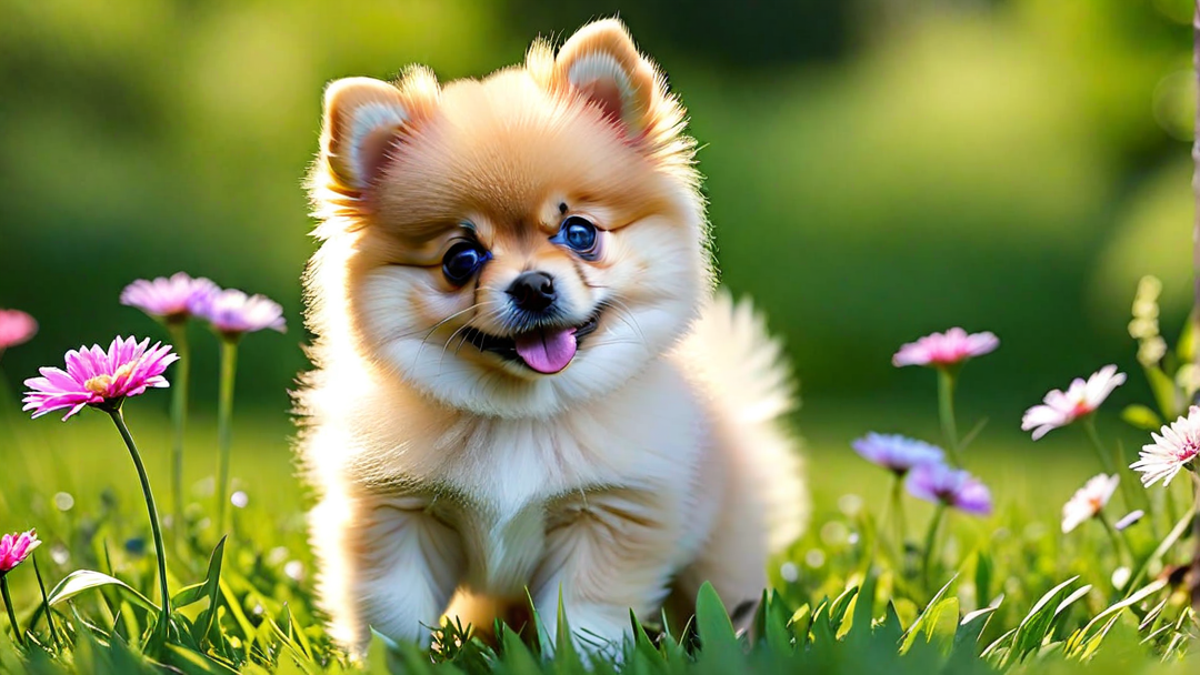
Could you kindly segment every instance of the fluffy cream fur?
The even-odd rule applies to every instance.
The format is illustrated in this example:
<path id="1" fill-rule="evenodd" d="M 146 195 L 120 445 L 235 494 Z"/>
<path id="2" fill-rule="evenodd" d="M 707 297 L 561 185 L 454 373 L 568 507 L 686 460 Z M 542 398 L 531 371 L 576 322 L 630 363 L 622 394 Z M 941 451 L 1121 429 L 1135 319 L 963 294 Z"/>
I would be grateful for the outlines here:
<path id="1" fill-rule="evenodd" d="M 547 44 L 535 43 L 523 66 L 440 86 L 429 71 L 416 68 L 395 84 L 358 77 L 333 83 L 326 93 L 325 128 L 311 186 L 322 243 L 305 277 L 315 369 L 296 398 L 306 421 L 299 454 L 321 501 L 311 514 L 311 535 L 320 563 L 320 594 L 337 639 L 359 652 L 373 629 L 394 640 L 424 640 L 446 611 L 476 620 L 530 595 L 541 616 L 554 618 L 560 595 L 579 644 L 597 650 L 629 633 L 628 609 L 650 618 L 672 593 L 689 600 L 707 579 L 731 608 L 760 596 L 769 548 L 799 534 L 806 502 L 794 449 L 776 421 L 790 406 L 790 384 L 778 350 L 749 308 L 714 293 L 703 204 L 692 163 L 694 143 L 682 133 L 683 111 L 653 64 L 639 54 L 621 23 L 607 19 L 582 28 L 556 55 Z M 502 337 L 514 334 L 508 284 L 526 269 L 553 274 L 563 322 L 580 325 L 601 308 L 599 328 L 584 340 L 567 369 L 548 376 L 481 350 L 465 338 L 468 327 Z M 476 276 L 459 288 L 440 269 L 446 250 L 460 241 L 476 241 L 492 255 Z M 584 216 L 600 228 L 601 253 L 589 261 L 551 240 L 565 216 Z"/>

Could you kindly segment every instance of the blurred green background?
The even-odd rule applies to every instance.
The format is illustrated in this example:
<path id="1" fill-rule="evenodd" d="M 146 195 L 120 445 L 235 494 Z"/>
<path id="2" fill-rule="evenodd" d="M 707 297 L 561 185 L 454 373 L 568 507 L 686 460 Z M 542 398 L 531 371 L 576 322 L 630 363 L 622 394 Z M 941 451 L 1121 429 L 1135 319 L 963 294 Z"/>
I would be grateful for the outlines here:
<path id="1" fill-rule="evenodd" d="M 753 295 L 788 344 L 802 383 L 801 425 L 809 436 L 839 438 L 866 428 L 895 426 L 915 411 L 933 428 L 933 375 L 890 367 L 890 355 L 902 342 L 955 325 L 998 333 L 1002 349 L 970 366 L 961 392 L 968 417 L 988 412 L 995 433 L 1016 437 L 1021 411 L 1051 389 L 1113 361 L 1135 375 L 1115 396 L 1117 404 L 1146 397 L 1125 326 L 1137 278 L 1150 272 L 1164 279 L 1163 330 L 1173 337 L 1190 303 L 1191 2 L 1187 0 L 761 0 L 756 2 L 403 0 L 333 3 L 314 0 L 0 0 L 0 306 L 29 310 L 43 326 L 36 341 L 4 354 L 3 368 L 12 385 L 81 343 L 106 342 L 116 333 L 160 334 L 158 327 L 116 299 L 128 280 L 185 271 L 279 299 L 288 311 L 289 334 L 253 336 L 244 343 L 238 405 L 283 419 L 294 374 L 305 367 L 298 278 L 313 247 L 302 179 L 317 147 L 321 92 L 326 81 L 348 75 L 392 76 L 407 63 L 427 63 L 445 80 L 483 74 L 518 61 L 537 34 L 563 39 L 588 19 L 618 14 L 644 49 L 662 64 L 689 111 L 716 229 L 723 280 L 737 292 Z M 200 340 L 196 400 L 202 412 L 215 397 L 215 344 Z"/>

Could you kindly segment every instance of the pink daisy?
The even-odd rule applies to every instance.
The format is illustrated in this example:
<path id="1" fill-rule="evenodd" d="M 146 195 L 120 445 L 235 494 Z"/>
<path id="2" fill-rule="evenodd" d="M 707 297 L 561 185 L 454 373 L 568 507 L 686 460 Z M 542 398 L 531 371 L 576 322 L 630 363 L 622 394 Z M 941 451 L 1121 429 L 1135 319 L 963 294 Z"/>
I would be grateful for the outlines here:
<path id="1" fill-rule="evenodd" d="M 149 348 L 149 338 L 139 343 L 132 337 L 125 339 L 116 337 L 107 352 L 98 345 L 68 351 L 65 357 L 67 370 L 45 367 L 40 369 L 41 377 L 27 379 L 24 384 L 32 390 L 25 394 L 23 411 L 32 411 L 35 418 L 59 409 L 68 408 L 64 421 L 81 410 L 84 406 L 103 407 L 115 407 L 125 398 L 141 394 L 148 388 L 164 388 L 170 386 L 162 374 L 168 366 L 180 358 L 171 351 L 171 346 L 158 343 Z"/>
<path id="2" fill-rule="evenodd" d="M 219 292 L 219 287 L 207 278 L 193 278 L 183 272 L 178 272 L 169 278 L 159 277 L 153 280 L 138 279 L 124 288 L 120 296 L 121 304 L 138 308 L 149 315 L 169 322 L 186 320 L 190 316 L 196 313 L 196 308 L 205 298 Z"/>
<path id="3" fill-rule="evenodd" d="M 245 333 L 269 329 L 285 333 L 286 324 L 282 314 L 282 307 L 277 303 L 262 295 L 249 296 L 240 290 L 226 289 L 203 299 L 194 310 L 196 315 L 208 321 L 216 331 L 230 338 L 236 338 Z"/>
<path id="4" fill-rule="evenodd" d="M 0 577 L 2 577 L 24 561 L 42 543 L 37 539 L 36 531 L 32 529 L 24 533 L 4 534 L 0 539 Z"/>
<path id="5" fill-rule="evenodd" d="M 1187 416 L 1179 418 L 1168 426 L 1164 425 L 1158 434 L 1151 434 L 1155 443 L 1144 445 L 1140 453 L 1140 459 L 1130 465 L 1130 468 L 1142 473 L 1141 479 L 1144 486 L 1148 487 L 1161 479 L 1164 487 L 1185 467 L 1193 462 L 1200 453 L 1200 407 L 1192 406 Z"/>
<path id="6" fill-rule="evenodd" d="M 988 488 L 980 481 L 965 470 L 958 470 L 941 463 L 919 465 L 913 468 L 909 474 L 905 484 L 909 493 L 915 497 L 978 515 L 989 515 L 992 511 L 992 500 Z"/>
<path id="7" fill-rule="evenodd" d="M 1038 440 L 1051 430 L 1068 425 L 1078 418 L 1088 415 L 1095 411 L 1117 387 L 1124 383 L 1126 379 L 1125 374 L 1117 372 L 1116 365 L 1108 365 L 1089 377 L 1087 381 L 1077 377 L 1071 384 L 1065 393 L 1060 390 L 1051 390 L 1044 398 L 1044 404 L 1034 406 L 1028 409 L 1023 417 L 1021 427 L 1025 431 L 1032 431 L 1032 440 Z"/>
<path id="8" fill-rule="evenodd" d="M 934 333 L 920 338 L 915 342 L 902 345 L 893 357 L 892 361 L 894 366 L 899 367 L 911 365 L 928 366 L 943 368 L 959 364 L 971 358 L 987 354 L 995 350 L 999 344 L 998 338 L 991 332 L 969 334 L 962 328 L 956 327 L 948 330 L 944 333 Z"/>
<path id="9" fill-rule="evenodd" d="M 27 313 L 17 310 L 0 309 L 0 352 L 10 347 L 22 344 L 30 340 L 36 334 L 38 326 L 35 320 Z"/>

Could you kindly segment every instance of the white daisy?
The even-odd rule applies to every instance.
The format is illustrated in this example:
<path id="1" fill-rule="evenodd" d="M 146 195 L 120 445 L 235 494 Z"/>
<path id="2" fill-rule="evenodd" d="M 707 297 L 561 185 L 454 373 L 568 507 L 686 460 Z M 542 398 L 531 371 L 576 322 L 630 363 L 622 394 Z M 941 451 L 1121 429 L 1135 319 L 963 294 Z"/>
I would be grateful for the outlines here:
<path id="1" fill-rule="evenodd" d="M 1051 391 L 1045 396 L 1043 404 L 1030 407 L 1023 416 L 1021 428 L 1026 431 L 1033 430 L 1032 437 L 1036 441 L 1053 429 L 1068 425 L 1077 419 L 1093 412 L 1102 404 L 1115 388 L 1124 383 L 1126 378 L 1125 374 L 1117 372 L 1116 365 L 1108 365 L 1090 376 L 1087 381 L 1077 377 L 1071 384 L 1066 392 L 1056 389 Z"/>
<path id="2" fill-rule="evenodd" d="M 1164 487 L 1168 486 L 1171 480 L 1200 454 L 1200 407 L 1192 406 L 1187 416 L 1179 418 L 1168 426 L 1164 425 L 1160 431 L 1161 435 L 1151 433 L 1155 443 L 1144 445 L 1140 453 L 1140 459 L 1129 467 L 1142 473 L 1141 479 L 1144 486 L 1148 487 L 1161 479 Z"/>
<path id="3" fill-rule="evenodd" d="M 1112 475 L 1100 474 L 1092 478 L 1065 503 L 1062 510 L 1062 531 L 1065 535 L 1091 518 L 1096 517 L 1107 504 L 1111 498 L 1119 484 L 1119 475 Z"/>

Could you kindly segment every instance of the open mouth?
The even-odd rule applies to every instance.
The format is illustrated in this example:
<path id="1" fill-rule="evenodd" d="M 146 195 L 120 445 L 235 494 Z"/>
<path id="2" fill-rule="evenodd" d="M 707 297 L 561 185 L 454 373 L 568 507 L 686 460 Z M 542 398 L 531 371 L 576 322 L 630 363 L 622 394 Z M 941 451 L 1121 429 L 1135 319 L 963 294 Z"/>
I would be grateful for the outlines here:
<path id="1" fill-rule="evenodd" d="M 495 336 L 471 327 L 465 331 L 465 341 L 473 345 L 481 351 L 495 354 L 506 360 L 521 364 L 539 373 L 550 374 L 560 372 L 568 366 L 574 357 L 581 341 L 596 330 L 604 306 L 600 306 L 584 323 L 576 326 L 545 327 L 507 337 Z"/>

